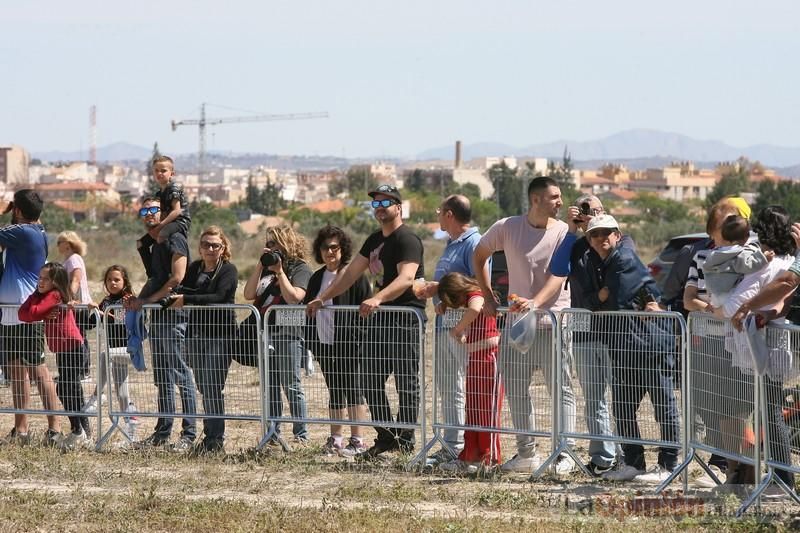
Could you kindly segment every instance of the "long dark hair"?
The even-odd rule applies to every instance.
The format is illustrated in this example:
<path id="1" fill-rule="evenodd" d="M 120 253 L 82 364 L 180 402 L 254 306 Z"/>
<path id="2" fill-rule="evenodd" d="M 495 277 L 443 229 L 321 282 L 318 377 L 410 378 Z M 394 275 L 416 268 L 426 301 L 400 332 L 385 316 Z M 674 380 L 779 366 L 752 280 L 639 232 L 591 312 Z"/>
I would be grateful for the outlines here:
<path id="1" fill-rule="evenodd" d="M 438 295 L 445 307 L 452 308 L 459 308 L 465 306 L 468 292 L 480 292 L 480 286 L 476 280 L 457 272 L 453 272 L 445 275 L 440 279 L 437 290 Z"/>
<path id="2" fill-rule="evenodd" d="M 53 262 L 48 262 L 42 267 L 47 270 L 48 275 L 54 286 L 54 290 L 58 291 L 64 304 L 68 303 L 72 298 L 67 271 L 61 263 Z"/>

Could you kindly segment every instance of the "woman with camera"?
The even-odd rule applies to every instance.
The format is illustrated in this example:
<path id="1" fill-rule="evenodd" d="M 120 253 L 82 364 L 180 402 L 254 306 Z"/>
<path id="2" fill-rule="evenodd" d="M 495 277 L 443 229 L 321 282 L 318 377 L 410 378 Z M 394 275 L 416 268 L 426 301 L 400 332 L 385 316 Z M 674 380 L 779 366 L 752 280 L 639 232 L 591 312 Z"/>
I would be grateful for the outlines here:
<path id="1" fill-rule="evenodd" d="M 225 413 L 223 392 L 231 360 L 228 347 L 236 332 L 236 317 L 233 309 L 192 309 L 189 315 L 187 333 L 189 361 L 194 373 L 197 386 L 202 395 L 204 412 L 207 416 L 204 420 L 204 438 L 197 446 L 196 451 L 202 453 L 224 452 Z M 230 242 L 222 229 L 216 226 L 208 226 L 200 236 L 199 254 L 201 258 L 188 265 L 182 286 L 163 305 L 177 308 L 186 305 L 197 306 L 219 304 L 233 304 L 237 287 L 238 275 L 236 266 L 230 262 L 231 256 Z"/>
<path id="2" fill-rule="evenodd" d="M 305 261 L 306 249 L 305 239 L 287 225 L 267 227 L 265 247 L 262 254 L 244 288 L 244 298 L 252 301 L 262 314 L 270 307 L 276 305 L 292 305 L 301 303 L 305 297 L 312 271 Z M 281 394 L 282 388 L 288 400 L 291 416 L 296 419 L 306 419 L 306 405 L 304 392 L 301 383 L 301 369 L 305 352 L 301 328 L 293 326 L 276 326 L 274 314 L 269 316 L 267 324 L 270 342 L 275 351 L 268 359 L 270 398 L 269 417 L 279 419 L 282 415 L 283 404 Z M 295 442 L 303 444 L 308 443 L 308 431 L 305 423 L 296 422 L 292 425 Z M 275 423 L 275 429 L 279 434 L 279 424 Z"/>

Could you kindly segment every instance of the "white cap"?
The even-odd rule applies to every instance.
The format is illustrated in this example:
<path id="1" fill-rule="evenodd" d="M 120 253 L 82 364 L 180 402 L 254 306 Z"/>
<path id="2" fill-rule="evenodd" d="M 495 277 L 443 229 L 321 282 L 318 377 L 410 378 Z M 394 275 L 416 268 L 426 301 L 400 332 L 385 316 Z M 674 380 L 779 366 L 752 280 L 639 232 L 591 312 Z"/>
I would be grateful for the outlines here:
<path id="1" fill-rule="evenodd" d="M 589 222 L 586 232 L 589 233 L 596 229 L 600 229 L 602 228 L 618 230 L 619 226 L 616 220 L 610 215 L 605 214 L 601 214 L 592 218 Z"/>

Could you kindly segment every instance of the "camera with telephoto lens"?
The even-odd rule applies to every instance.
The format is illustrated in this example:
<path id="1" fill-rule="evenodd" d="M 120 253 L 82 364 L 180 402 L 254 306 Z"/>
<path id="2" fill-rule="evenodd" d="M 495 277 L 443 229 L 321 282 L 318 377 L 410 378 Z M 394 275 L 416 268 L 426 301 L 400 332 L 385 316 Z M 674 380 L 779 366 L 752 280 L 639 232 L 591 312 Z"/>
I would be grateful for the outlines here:
<path id="1" fill-rule="evenodd" d="M 285 262 L 285 258 L 284 254 L 277 250 L 273 250 L 265 253 L 260 257 L 260 262 L 263 267 L 269 267 L 274 265 L 279 262 Z"/>

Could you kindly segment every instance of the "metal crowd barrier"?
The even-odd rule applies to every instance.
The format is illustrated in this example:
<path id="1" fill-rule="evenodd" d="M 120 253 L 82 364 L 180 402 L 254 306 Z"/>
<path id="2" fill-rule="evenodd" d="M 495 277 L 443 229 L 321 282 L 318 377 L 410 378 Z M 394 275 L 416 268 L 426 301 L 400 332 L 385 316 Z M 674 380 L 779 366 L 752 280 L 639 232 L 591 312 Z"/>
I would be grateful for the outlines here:
<path id="1" fill-rule="evenodd" d="M 637 312 L 631 311 L 595 312 L 579 309 L 567 309 L 559 313 L 559 330 L 565 341 L 558 353 L 560 362 L 574 371 L 567 373 L 569 388 L 575 391 L 576 402 L 580 408 L 573 421 L 565 420 L 557 436 L 558 444 L 557 452 L 569 454 L 586 474 L 584 464 L 575 454 L 572 443 L 576 440 L 589 440 L 589 457 L 599 466 L 609 466 L 619 454 L 619 447 L 626 449 L 628 463 L 641 459 L 641 467 L 645 470 L 643 446 L 659 447 L 659 462 L 677 462 L 678 453 L 686 450 L 685 439 L 680 439 L 681 427 L 680 413 L 686 412 L 686 398 L 675 393 L 681 382 L 677 367 L 684 358 L 686 328 L 681 314 L 668 312 Z M 658 485 L 656 492 L 662 491 L 674 477 Z"/>
<path id="2" fill-rule="evenodd" d="M 391 435 L 405 451 L 411 451 L 414 441 L 419 437 L 421 445 L 426 442 L 426 385 L 424 320 L 421 311 L 407 307 L 382 307 L 366 318 L 359 317 L 358 306 L 334 306 L 323 308 L 313 320 L 306 316 L 305 306 L 280 305 L 269 308 L 264 317 L 264 341 L 266 348 L 266 410 L 269 429 L 266 440 L 276 442 L 287 448 L 280 424 L 291 424 L 295 441 L 303 443 L 309 438 L 309 424 L 326 424 L 346 426 L 367 426 L 376 428 L 379 437 Z M 354 421 L 345 415 L 346 408 L 365 405 L 369 406 L 370 416 Z M 424 459 L 424 452 L 412 457 L 410 465 Z M 309 361 L 317 360 L 312 371 Z"/>
<path id="3" fill-rule="evenodd" d="M 146 305 L 140 313 L 140 323 L 147 338 L 142 339 L 139 369 L 132 368 L 132 355 L 119 337 L 127 332 L 116 329 L 129 312 L 118 306 L 106 308 L 103 323 L 103 350 L 99 353 L 98 368 L 104 370 L 105 395 L 109 399 L 107 411 L 111 426 L 96 443 L 100 450 L 116 431 L 129 441 L 135 441 L 136 422 L 143 418 L 157 418 L 156 426 L 163 430 L 171 425 L 174 418 L 182 418 L 180 431 L 193 439 L 202 432 L 196 420 L 226 420 L 225 436 L 227 441 L 254 442 L 262 441 L 267 429 L 263 399 L 266 391 L 263 376 L 263 345 L 260 341 L 261 315 L 252 305 L 224 305 L 186 306 L 181 309 L 163 308 L 157 305 Z M 251 342 L 243 343 L 238 333 L 249 323 Z M 253 433 L 251 424 L 236 425 L 236 421 L 261 422 L 261 430 Z M 248 360 L 253 366 L 239 364 L 236 360 Z M 166 430 L 167 439 L 175 431 Z"/>
<path id="4" fill-rule="evenodd" d="M 548 439 L 545 460 L 531 474 L 538 477 L 557 457 L 553 434 L 562 410 L 554 407 L 561 404 L 565 394 L 552 394 L 553 389 L 558 387 L 554 370 L 556 346 L 561 343 L 553 313 L 543 310 L 531 311 L 535 318 L 534 326 L 528 338 L 521 343 L 512 341 L 516 334 L 522 333 L 522 315 L 502 308 L 498 310 L 497 321 L 500 337 L 494 358 L 480 350 L 472 362 L 466 347 L 450 335 L 450 330 L 459 322 L 464 310 L 448 310 L 434 329 L 433 344 L 434 384 L 432 398 L 432 426 L 435 434 L 422 451 L 429 451 L 437 442 L 455 456 L 455 452 L 448 441 L 463 440 L 462 432 L 467 431 L 498 435 L 501 450 L 492 450 L 491 462 L 501 463 L 503 455 L 509 458 L 518 452 L 526 457 L 536 454 L 536 439 Z M 515 322 L 520 329 L 511 333 Z M 479 423 L 468 423 L 468 419 Z"/>
<path id="5" fill-rule="evenodd" d="M 84 319 L 75 321 L 87 325 L 85 332 L 85 345 L 76 345 L 66 352 L 56 354 L 51 351 L 45 337 L 45 326 L 43 322 L 0 326 L 0 363 L 9 387 L 0 389 L 0 413 L 14 414 L 79 417 L 88 442 L 100 425 L 100 412 L 89 414 L 83 411 L 85 400 L 89 398 L 96 386 L 95 380 L 83 376 L 89 370 L 90 352 L 98 353 L 100 348 L 99 335 L 101 320 L 96 310 L 91 310 L 85 305 L 74 305 L 72 311 L 68 311 L 66 306 L 59 306 L 59 313 L 69 312 Z M 27 407 L 14 407 L 13 392 L 17 387 L 28 392 L 30 400 Z M 15 382 L 10 370 L 12 360 L 21 358 L 25 362 L 20 366 L 25 369 L 26 377 Z M 20 305 L 0 305 L 2 315 L 17 318 Z M 47 372 L 37 371 L 35 363 L 42 359 Z M 64 421 L 59 421 L 63 434 L 68 435 L 71 431 L 63 429 Z M 95 423 L 95 429 L 89 422 Z"/>

